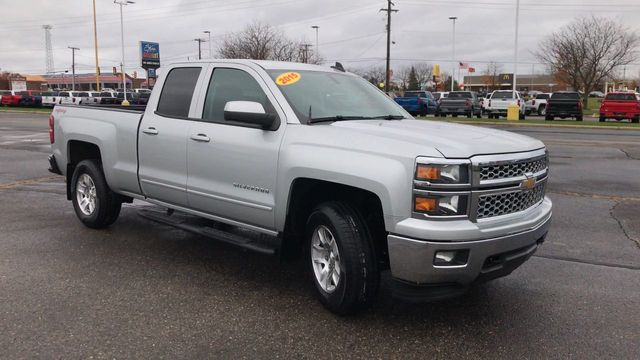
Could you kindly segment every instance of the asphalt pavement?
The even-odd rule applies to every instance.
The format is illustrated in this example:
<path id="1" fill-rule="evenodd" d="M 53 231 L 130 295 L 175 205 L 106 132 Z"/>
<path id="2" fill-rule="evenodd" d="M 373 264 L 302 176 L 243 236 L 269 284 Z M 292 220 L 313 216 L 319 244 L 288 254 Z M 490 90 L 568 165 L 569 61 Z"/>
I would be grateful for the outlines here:
<path id="1" fill-rule="evenodd" d="M 546 241 L 531 259 L 511 275 L 473 289 L 461 298 L 428 304 L 408 304 L 392 299 L 387 273 L 378 299 L 371 309 L 355 317 L 339 318 L 324 310 L 314 297 L 300 263 L 280 264 L 276 259 L 242 250 L 147 221 L 135 213 L 144 202 L 125 205 L 118 221 L 107 230 L 97 231 L 81 226 L 65 196 L 63 179 L 47 172 L 48 137 L 46 115 L 0 113 L 0 359 L 38 358 L 369 358 L 604 359 L 640 359 L 640 172 L 640 131 L 511 127 L 504 128 L 544 140 L 551 152 L 551 172 L 548 194 L 554 202 L 554 221 Z"/>

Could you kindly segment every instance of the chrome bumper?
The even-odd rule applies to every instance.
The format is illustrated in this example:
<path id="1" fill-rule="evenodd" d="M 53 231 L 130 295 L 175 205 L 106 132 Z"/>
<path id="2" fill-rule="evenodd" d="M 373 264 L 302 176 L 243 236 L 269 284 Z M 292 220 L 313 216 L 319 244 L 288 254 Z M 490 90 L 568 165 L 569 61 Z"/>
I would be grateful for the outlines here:
<path id="1" fill-rule="evenodd" d="M 393 234 L 388 235 L 388 246 L 391 272 L 393 277 L 404 282 L 419 285 L 455 284 L 465 286 L 482 279 L 488 280 L 508 274 L 533 254 L 548 232 L 551 220 L 551 203 L 545 199 L 543 214 L 538 213 L 535 223 L 528 229 L 506 235 L 476 240 L 472 239 L 466 239 L 462 241 L 440 240 L 434 239 L 424 240 Z M 452 250 L 463 251 L 467 249 L 469 253 L 466 265 L 438 266 L 434 265 L 435 252 Z M 428 238 L 430 234 L 424 234 L 419 238 Z"/>

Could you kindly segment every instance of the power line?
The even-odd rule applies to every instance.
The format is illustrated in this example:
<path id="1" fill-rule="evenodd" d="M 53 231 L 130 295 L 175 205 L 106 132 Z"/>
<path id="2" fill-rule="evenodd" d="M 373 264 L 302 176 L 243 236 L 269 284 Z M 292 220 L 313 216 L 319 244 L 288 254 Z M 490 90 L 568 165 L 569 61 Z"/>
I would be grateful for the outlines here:
<path id="1" fill-rule="evenodd" d="M 391 29 L 391 14 L 394 12 L 398 12 L 398 10 L 392 8 L 393 3 L 389 0 L 387 0 L 387 8 L 379 10 L 387 13 L 387 24 L 386 29 L 387 33 L 386 56 L 386 67 L 385 82 L 384 86 L 385 92 L 389 92 L 390 74 L 390 61 Z"/>

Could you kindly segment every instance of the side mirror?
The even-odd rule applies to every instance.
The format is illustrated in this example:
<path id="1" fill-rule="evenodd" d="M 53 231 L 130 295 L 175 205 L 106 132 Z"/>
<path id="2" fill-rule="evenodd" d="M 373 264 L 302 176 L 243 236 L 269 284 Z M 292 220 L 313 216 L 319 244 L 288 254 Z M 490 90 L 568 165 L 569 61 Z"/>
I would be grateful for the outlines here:
<path id="1" fill-rule="evenodd" d="M 263 129 L 271 129 L 273 126 L 277 116 L 274 114 L 266 113 L 261 103 L 249 101 L 230 101 L 225 104 L 224 111 L 224 119 L 228 121 L 233 121 L 251 124 L 258 125 Z"/>

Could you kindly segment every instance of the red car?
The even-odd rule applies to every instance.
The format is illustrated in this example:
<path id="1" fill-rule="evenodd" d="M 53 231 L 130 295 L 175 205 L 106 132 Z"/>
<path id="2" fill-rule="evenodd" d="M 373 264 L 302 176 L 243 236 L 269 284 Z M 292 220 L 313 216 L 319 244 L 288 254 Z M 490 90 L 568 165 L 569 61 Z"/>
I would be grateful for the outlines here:
<path id="1" fill-rule="evenodd" d="M 640 123 L 640 96 L 638 93 L 628 92 L 609 92 L 605 97 L 600 108 L 599 122 L 604 122 L 608 119 L 617 119 L 615 120 L 629 119 L 634 123 Z"/>
<path id="2" fill-rule="evenodd" d="M 0 104 L 3 106 L 16 106 L 20 105 L 20 103 L 22 96 L 17 94 L 15 91 L 11 90 L 8 90 L 4 91 L 0 91 L 0 92 L 2 96 L 0 100 Z"/>

